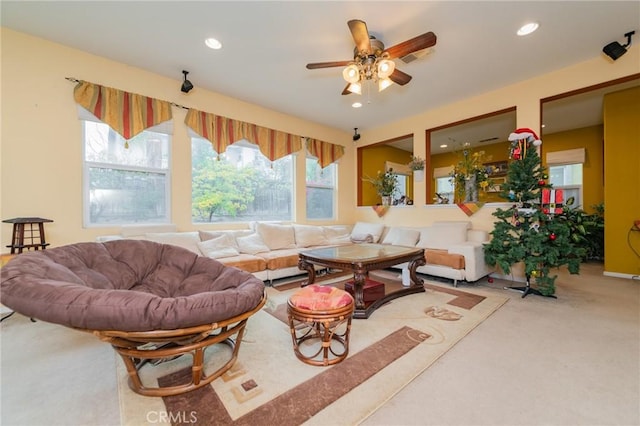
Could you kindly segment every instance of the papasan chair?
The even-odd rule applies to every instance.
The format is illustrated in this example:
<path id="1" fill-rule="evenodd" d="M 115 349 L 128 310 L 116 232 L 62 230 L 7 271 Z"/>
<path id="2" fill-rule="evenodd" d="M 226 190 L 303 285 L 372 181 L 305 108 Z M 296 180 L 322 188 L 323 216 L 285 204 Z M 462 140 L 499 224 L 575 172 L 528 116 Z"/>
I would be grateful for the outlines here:
<path id="1" fill-rule="evenodd" d="M 142 240 L 117 240 L 103 243 L 78 243 L 51 249 L 20 254 L 8 262 L 1 270 L 0 302 L 15 311 L 32 318 L 90 332 L 111 345 L 121 356 L 128 371 L 130 388 L 140 394 L 150 396 L 176 395 L 205 386 L 231 368 L 236 360 L 248 318 L 261 309 L 267 300 L 263 282 L 246 272 L 222 264 L 214 259 L 199 256 L 183 248 Z M 140 381 L 139 370 L 143 365 L 175 358 L 187 354 L 192 356 L 190 383 L 163 387 L 147 387 Z M 214 372 L 206 374 L 204 370 L 204 353 L 206 348 L 217 343 L 227 344 L 231 349 L 229 359 Z"/>

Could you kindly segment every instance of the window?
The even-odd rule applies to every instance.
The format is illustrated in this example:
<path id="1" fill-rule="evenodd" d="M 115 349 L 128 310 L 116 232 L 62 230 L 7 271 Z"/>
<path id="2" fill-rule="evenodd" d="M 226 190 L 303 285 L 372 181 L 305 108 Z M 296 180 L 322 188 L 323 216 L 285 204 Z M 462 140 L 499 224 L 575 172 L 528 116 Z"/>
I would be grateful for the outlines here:
<path id="1" fill-rule="evenodd" d="M 213 151 L 211 143 L 207 140 L 199 137 L 192 137 L 192 222 L 197 223 L 272 220 L 289 221 L 293 219 L 293 181 L 294 169 L 291 155 L 273 162 L 261 154 L 257 146 L 245 141 L 239 141 L 228 147 L 225 152 L 219 156 Z"/>
<path id="2" fill-rule="evenodd" d="M 85 226 L 136 223 L 165 223 L 170 221 L 170 176 L 169 157 L 170 131 L 144 131 L 127 142 L 107 125 L 101 122 L 83 120 L 84 158 L 83 201 Z"/>
<path id="3" fill-rule="evenodd" d="M 436 198 L 434 201 L 435 204 L 447 204 L 453 202 L 454 196 L 455 187 L 450 177 L 440 177 L 436 178 Z"/>
<path id="4" fill-rule="evenodd" d="M 335 188 L 337 165 L 333 163 L 324 168 L 321 167 L 315 158 L 306 158 L 306 215 L 308 220 L 319 219 L 331 219 L 335 218 Z"/>
<path id="5" fill-rule="evenodd" d="M 563 189 L 564 195 L 564 202 L 566 203 L 568 199 L 572 197 L 574 198 L 574 203 L 569 207 L 574 208 L 580 207 L 582 202 L 581 197 L 582 193 L 583 173 L 583 164 L 570 164 L 566 165 L 549 166 L 549 180 L 555 189 Z"/>

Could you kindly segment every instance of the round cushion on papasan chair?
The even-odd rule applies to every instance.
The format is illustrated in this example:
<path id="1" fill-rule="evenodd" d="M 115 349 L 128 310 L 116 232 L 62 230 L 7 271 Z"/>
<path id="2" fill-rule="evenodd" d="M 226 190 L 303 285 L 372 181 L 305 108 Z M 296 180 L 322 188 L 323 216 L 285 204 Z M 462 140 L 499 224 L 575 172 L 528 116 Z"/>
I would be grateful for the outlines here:
<path id="1" fill-rule="evenodd" d="M 1 268 L 0 303 L 29 317 L 91 332 L 111 344 L 122 357 L 129 373 L 129 386 L 142 395 L 165 396 L 192 390 L 210 382 L 232 366 L 237 356 L 247 319 L 264 305 L 266 299 L 264 283 L 249 273 L 222 264 L 214 259 L 203 257 L 180 247 L 143 240 L 117 240 L 101 243 L 78 243 L 46 250 L 19 254 Z M 187 353 L 193 353 L 193 383 L 165 388 L 148 388 L 142 385 L 136 371 L 147 361 L 172 358 Z M 204 375 L 202 362 L 205 348 L 216 343 L 225 343 L 232 348 L 231 359 L 212 375 Z M 235 341 L 230 338 L 237 334 Z"/>

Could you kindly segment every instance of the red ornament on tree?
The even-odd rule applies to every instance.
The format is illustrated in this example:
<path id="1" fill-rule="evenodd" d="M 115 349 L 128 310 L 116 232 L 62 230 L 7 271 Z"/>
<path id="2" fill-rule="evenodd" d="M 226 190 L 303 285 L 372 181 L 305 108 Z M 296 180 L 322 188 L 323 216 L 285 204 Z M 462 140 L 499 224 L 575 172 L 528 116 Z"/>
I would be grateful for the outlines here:
<path id="1" fill-rule="evenodd" d="M 553 241 L 557 238 L 556 237 L 555 233 L 551 233 L 549 236 L 549 238 L 552 242 Z"/>
<path id="2" fill-rule="evenodd" d="M 538 182 L 539 186 L 543 186 L 547 183 L 543 180 L 539 180 Z"/>

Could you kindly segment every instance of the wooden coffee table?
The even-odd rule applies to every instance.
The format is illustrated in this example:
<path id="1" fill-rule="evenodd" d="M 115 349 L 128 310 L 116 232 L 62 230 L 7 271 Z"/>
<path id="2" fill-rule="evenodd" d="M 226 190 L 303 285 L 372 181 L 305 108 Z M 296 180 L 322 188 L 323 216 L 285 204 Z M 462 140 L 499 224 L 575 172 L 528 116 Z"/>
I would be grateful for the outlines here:
<path id="1" fill-rule="evenodd" d="M 316 275 L 314 265 L 318 265 L 330 268 L 353 272 L 354 276 L 355 311 L 353 318 L 366 319 L 379 307 L 391 300 L 403 296 L 424 291 L 423 280 L 416 275 L 416 268 L 425 264 L 424 249 L 412 247 L 397 246 L 377 244 L 351 244 L 342 246 L 314 249 L 300 252 L 298 265 L 299 269 L 308 271 L 308 280 L 303 286 L 315 283 Z M 385 294 L 381 299 L 365 304 L 363 292 L 364 283 L 369 271 L 387 268 L 404 262 L 409 262 L 410 285 L 399 290 Z"/>

